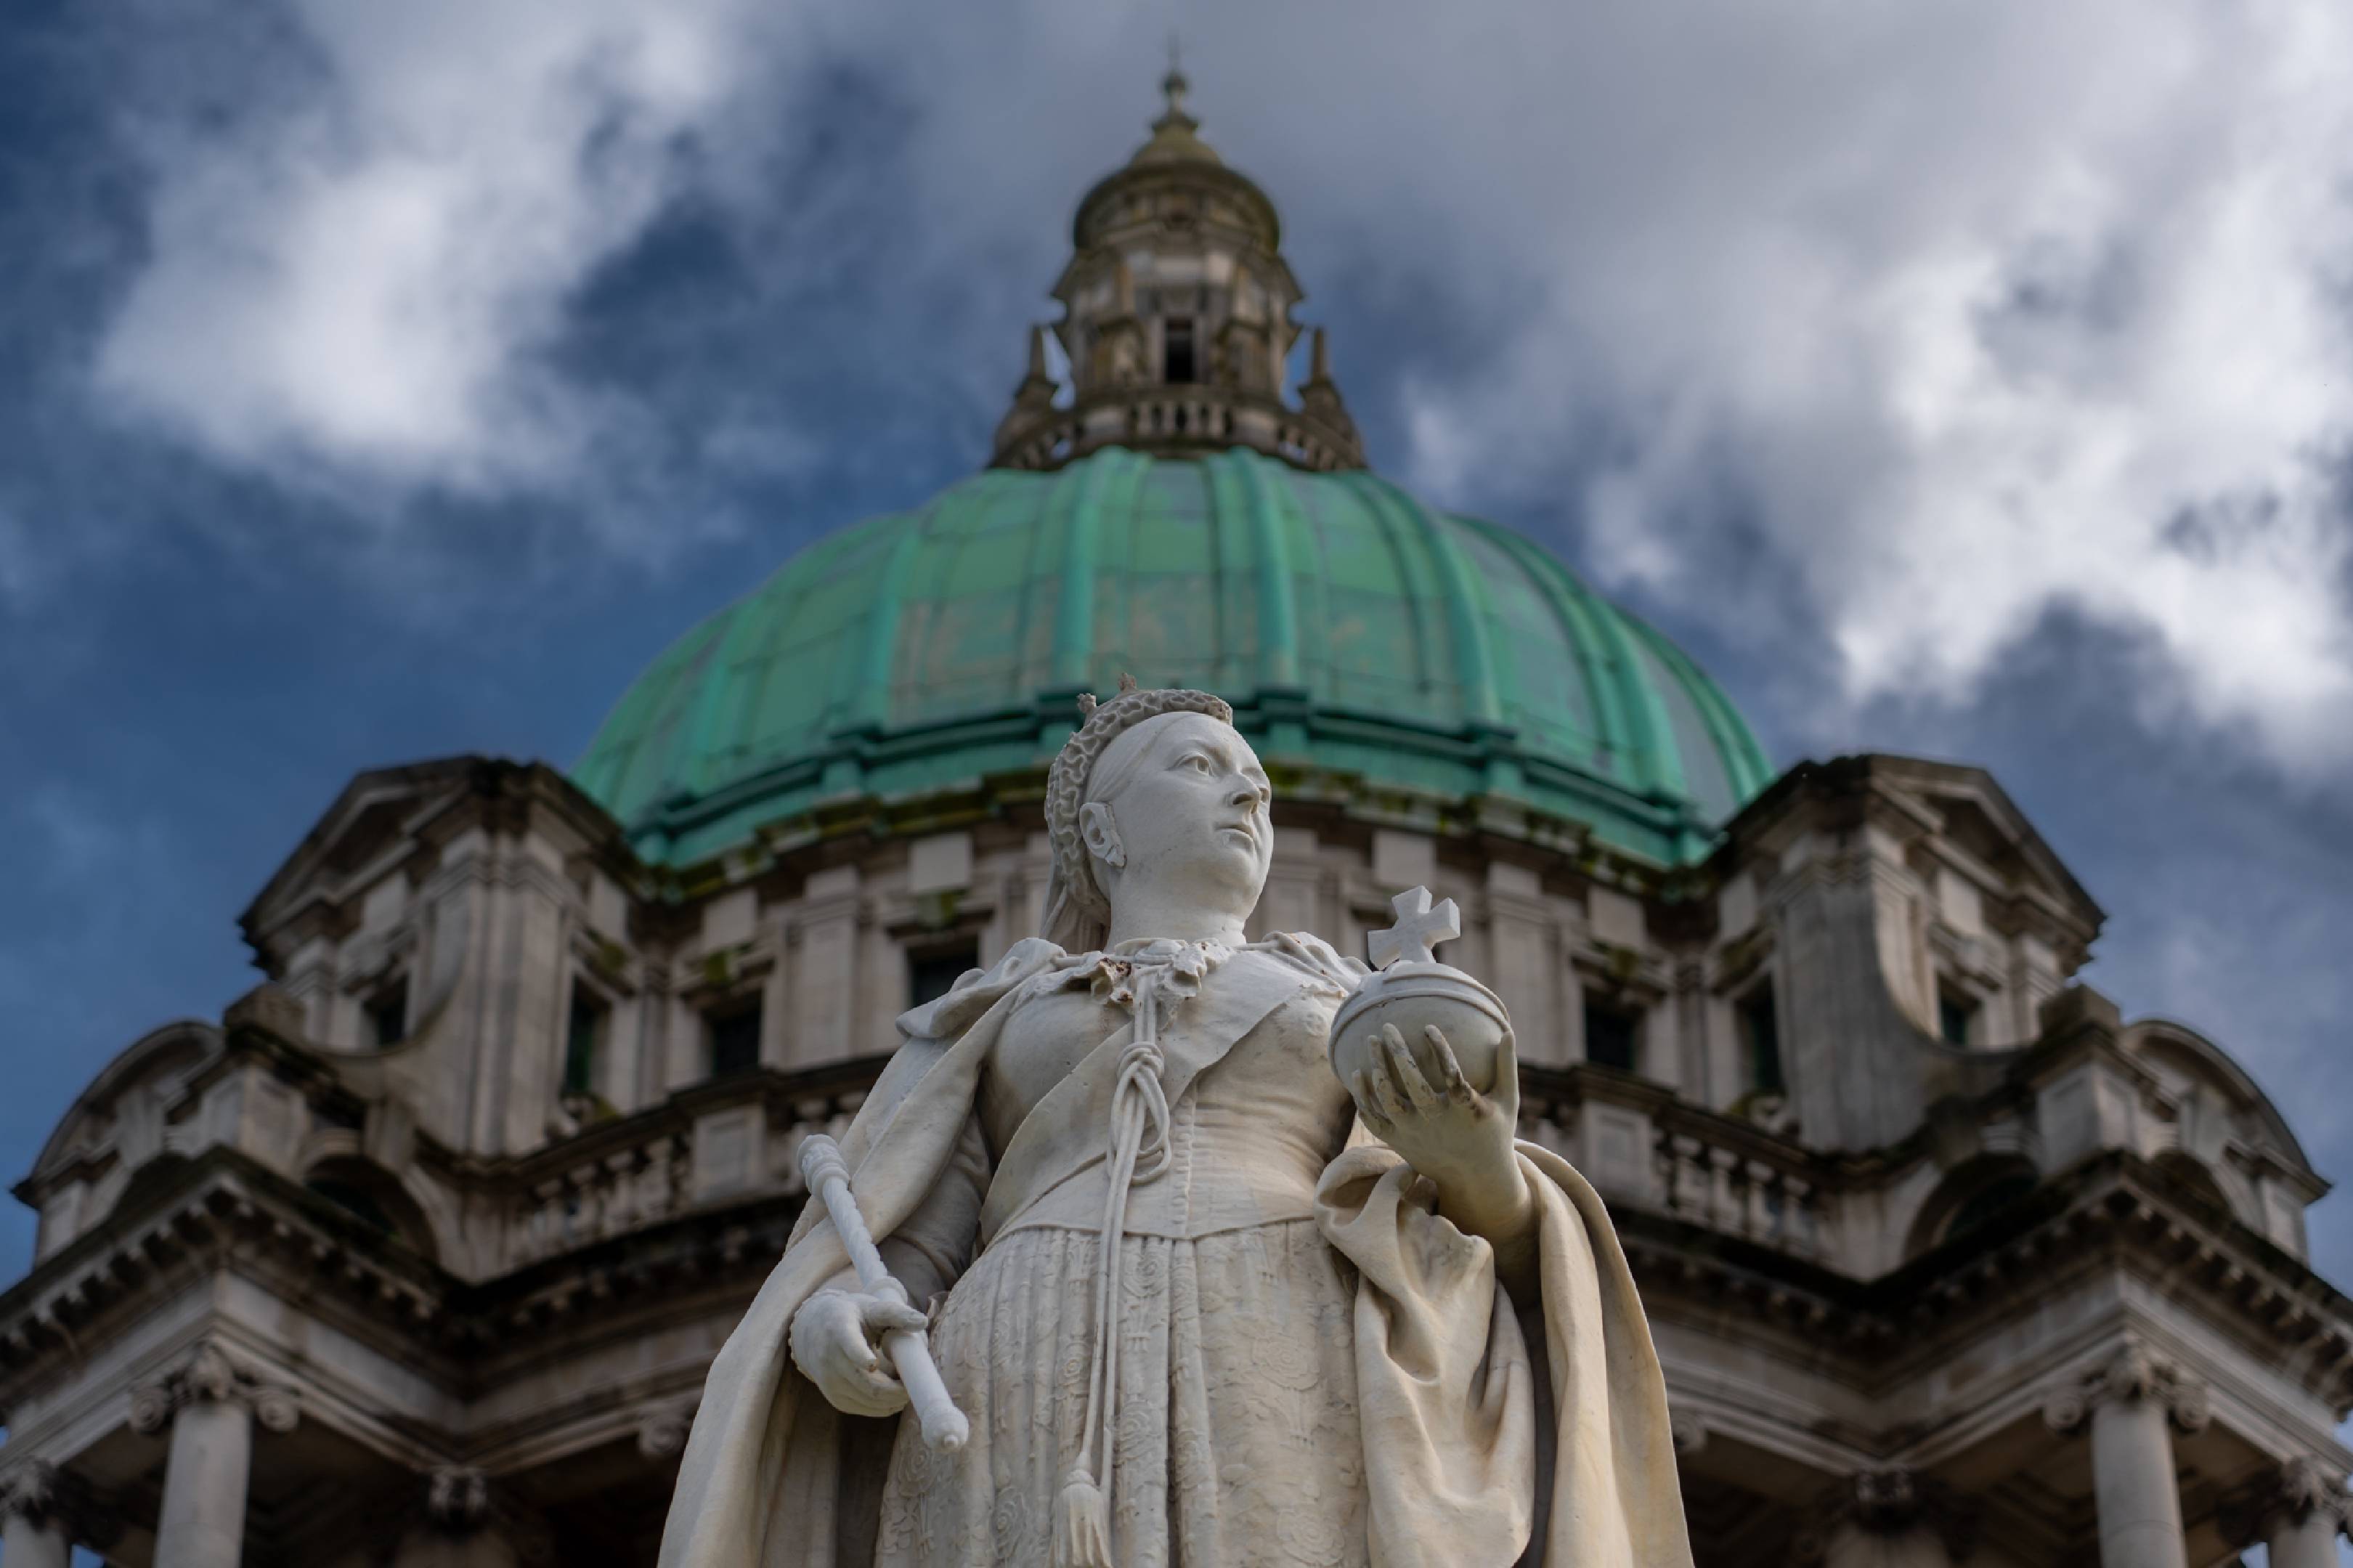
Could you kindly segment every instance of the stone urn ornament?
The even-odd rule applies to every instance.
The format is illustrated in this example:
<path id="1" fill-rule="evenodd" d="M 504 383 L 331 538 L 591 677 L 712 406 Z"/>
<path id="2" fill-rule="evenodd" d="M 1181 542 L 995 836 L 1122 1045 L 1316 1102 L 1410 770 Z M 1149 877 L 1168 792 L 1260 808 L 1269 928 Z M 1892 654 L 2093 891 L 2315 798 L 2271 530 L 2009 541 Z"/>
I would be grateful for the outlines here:
<path id="1" fill-rule="evenodd" d="M 1499 1064 L 1511 1059 L 1512 1028 L 1500 996 L 1474 977 L 1435 958 L 1435 946 L 1460 936 L 1460 911 L 1451 899 L 1433 904 L 1428 888 L 1416 886 L 1392 900 L 1396 924 L 1368 935 L 1369 958 L 1375 969 L 1336 1013 L 1330 1032 L 1330 1065 L 1344 1085 L 1354 1085 L 1373 1063 L 1386 1031 L 1394 1029 L 1427 1083 L 1442 1088 L 1449 1080 L 1448 1056 L 1470 1088 L 1483 1097 L 1495 1092 Z"/>

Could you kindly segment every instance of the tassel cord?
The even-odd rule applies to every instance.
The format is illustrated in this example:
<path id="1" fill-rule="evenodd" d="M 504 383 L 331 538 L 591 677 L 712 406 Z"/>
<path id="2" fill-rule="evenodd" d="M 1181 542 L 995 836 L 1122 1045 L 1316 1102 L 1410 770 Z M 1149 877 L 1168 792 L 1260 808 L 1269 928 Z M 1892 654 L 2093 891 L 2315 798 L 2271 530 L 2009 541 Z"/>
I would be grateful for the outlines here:
<path id="1" fill-rule="evenodd" d="M 1169 1112 L 1162 1079 L 1166 1058 L 1158 1042 L 1159 976 L 1154 969 L 1140 965 L 1135 972 L 1134 1037 L 1122 1055 L 1113 1096 L 1109 1179 L 1099 1243 L 1095 1331 L 1082 1445 L 1060 1500 L 1066 1517 L 1058 1536 L 1060 1568 L 1112 1568 L 1108 1559 L 1108 1501 L 1113 1482 L 1118 1402 L 1119 1310 L 1124 1300 L 1124 1241 L 1128 1197 L 1133 1187 L 1163 1175 L 1172 1161 Z M 1078 1514 L 1103 1510 L 1100 1531 Z"/>

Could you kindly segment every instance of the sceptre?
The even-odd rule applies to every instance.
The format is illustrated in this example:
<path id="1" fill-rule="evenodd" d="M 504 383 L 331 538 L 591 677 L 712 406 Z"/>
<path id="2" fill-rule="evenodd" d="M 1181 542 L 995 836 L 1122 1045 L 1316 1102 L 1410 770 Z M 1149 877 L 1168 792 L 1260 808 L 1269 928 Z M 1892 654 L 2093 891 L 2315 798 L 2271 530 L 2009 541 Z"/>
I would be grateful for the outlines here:
<path id="1" fill-rule="evenodd" d="M 847 1250 L 862 1289 L 869 1294 L 911 1304 L 905 1288 L 888 1272 L 850 1190 L 849 1167 L 835 1140 L 822 1134 L 812 1134 L 803 1142 L 797 1162 L 807 1189 L 820 1199 Z M 953 1452 L 964 1447 L 969 1433 L 967 1419 L 955 1405 L 930 1354 L 923 1330 L 886 1330 L 881 1342 L 907 1392 L 927 1445 L 936 1450 Z"/>

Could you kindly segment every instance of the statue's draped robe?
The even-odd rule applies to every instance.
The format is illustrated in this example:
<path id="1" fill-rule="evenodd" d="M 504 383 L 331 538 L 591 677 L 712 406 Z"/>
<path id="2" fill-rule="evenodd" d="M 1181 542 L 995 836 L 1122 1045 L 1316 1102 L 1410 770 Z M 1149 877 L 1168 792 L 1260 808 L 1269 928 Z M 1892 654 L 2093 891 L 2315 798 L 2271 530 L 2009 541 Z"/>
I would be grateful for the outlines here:
<path id="1" fill-rule="evenodd" d="M 1346 1112 L 1321 1058 L 1329 1018 L 1360 971 L 1313 939 L 1286 939 L 1283 952 L 1236 953 L 1161 1023 L 1173 1164 L 1129 1205 L 1113 1537 L 1118 1568 L 1187 1563 L 1690 1568 L 1661 1371 L 1627 1266 L 1599 1197 L 1564 1161 L 1523 1142 L 1520 1165 L 1537 1204 L 1539 1297 L 1518 1311 L 1497 1283 L 1490 1247 L 1434 1214 L 1430 1188 L 1387 1148 L 1345 1139 Z M 1034 1108 L 992 1166 L 976 1108 L 988 1058 L 1023 1002 L 1092 973 L 1098 960 L 1031 940 L 900 1022 L 907 1038 L 841 1140 L 860 1208 L 895 1271 L 917 1291 L 953 1284 L 932 1333 L 948 1385 L 975 1424 L 971 1444 L 952 1457 L 925 1450 L 911 1417 L 875 1421 L 839 1415 L 790 1362 L 788 1326 L 810 1294 L 847 1281 L 840 1241 L 816 1204 L 708 1374 L 662 1540 L 661 1568 L 819 1568 L 1042 1563 L 1058 1489 L 1080 1436 L 1112 1079 L 1128 1029 L 1102 1043 Z M 1230 1159 L 1242 1137 L 1260 1157 Z"/>

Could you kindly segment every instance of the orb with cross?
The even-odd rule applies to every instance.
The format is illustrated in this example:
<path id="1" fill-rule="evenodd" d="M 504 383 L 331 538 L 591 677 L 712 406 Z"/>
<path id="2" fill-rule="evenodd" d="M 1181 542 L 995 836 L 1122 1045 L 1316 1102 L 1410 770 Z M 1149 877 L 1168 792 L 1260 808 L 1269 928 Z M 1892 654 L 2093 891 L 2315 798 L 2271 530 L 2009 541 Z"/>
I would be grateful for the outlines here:
<path id="1" fill-rule="evenodd" d="M 1510 1017 L 1500 997 L 1475 978 L 1436 959 L 1437 944 L 1460 937 L 1460 912 L 1451 899 L 1433 903 L 1429 889 L 1416 886 L 1391 900 L 1395 921 L 1388 929 L 1368 933 L 1368 956 L 1376 968 L 1335 1015 L 1330 1035 L 1330 1061 L 1345 1085 L 1367 1066 L 1386 1028 L 1395 1026 L 1425 1079 L 1435 1088 L 1444 1084 L 1444 1065 L 1434 1030 L 1472 1089 L 1483 1095 L 1493 1092 L 1500 1069 L 1513 1061 Z"/>

